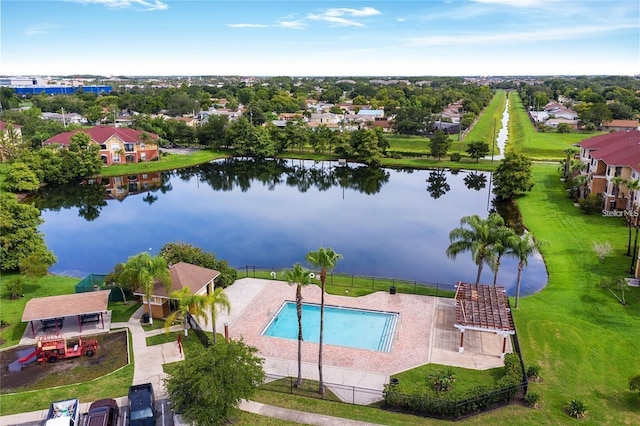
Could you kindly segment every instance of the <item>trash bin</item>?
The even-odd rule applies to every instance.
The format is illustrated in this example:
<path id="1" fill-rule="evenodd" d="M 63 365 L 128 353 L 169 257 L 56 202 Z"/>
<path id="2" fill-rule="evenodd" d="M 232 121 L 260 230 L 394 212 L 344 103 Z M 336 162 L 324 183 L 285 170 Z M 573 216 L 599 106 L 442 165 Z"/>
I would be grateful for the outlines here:
<path id="1" fill-rule="evenodd" d="M 396 294 L 396 288 L 393 284 L 390 288 L 390 294 Z"/>
<path id="2" fill-rule="evenodd" d="M 394 377 L 393 376 L 390 380 L 390 384 L 393 386 L 397 386 L 399 383 L 399 379 Z"/>
<path id="3" fill-rule="evenodd" d="M 148 313 L 144 313 L 141 318 L 141 322 L 144 324 L 148 324 L 149 322 L 149 315 Z"/>

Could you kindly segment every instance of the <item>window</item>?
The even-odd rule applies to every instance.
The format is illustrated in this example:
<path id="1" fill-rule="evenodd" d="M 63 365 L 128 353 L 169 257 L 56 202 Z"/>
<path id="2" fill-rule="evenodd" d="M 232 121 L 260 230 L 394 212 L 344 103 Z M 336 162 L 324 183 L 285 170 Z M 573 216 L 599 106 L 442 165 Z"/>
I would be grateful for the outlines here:
<path id="1" fill-rule="evenodd" d="M 113 157 L 113 163 L 120 163 L 121 161 L 120 155 L 118 154 L 114 154 Z"/>
<path id="2" fill-rule="evenodd" d="M 112 143 L 111 145 L 111 149 L 112 151 L 116 151 L 120 149 L 120 145 L 117 143 Z"/>

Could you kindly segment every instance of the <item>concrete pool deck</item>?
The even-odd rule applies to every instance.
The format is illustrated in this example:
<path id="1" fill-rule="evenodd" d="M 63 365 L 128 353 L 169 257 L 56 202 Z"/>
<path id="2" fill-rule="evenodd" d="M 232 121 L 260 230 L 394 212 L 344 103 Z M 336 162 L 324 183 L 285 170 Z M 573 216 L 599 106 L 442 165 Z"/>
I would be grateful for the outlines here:
<path id="1" fill-rule="evenodd" d="M 474 331 L 465 333 L 465 353 L 458 353 L 460 333 L 453 325 L 455 318 L 455 301 L 451 299 L 405 294 L 390 294 L 386 292 L 378 292 L 360 297 L 325 295 L 325 305 L 332 305 L 400 313 L 390 353 L 335 346 L 325 344 L 323 354 L 323 372 L 325 382 L 371 389 L 381 389 L 391 375 L 428 363 L 433 363 L 475 369 L 488 369 L 505 365 L 500 356 L 502 348 L 502 337 L 492 333 Z M 250 278 L 242 278 L 224 290 L 229 299 L 232 309 L 229 315 L 220 314 L 215 327 L 219 333 L 224 333 L 224 323 L 228 324 L 230 337 L 236 339 L 242 338 L 244 342 L 258 348 L 260 356 L 265 359 L 264 369 L 267 374 L 297 377 L 297 340 L 262 336 L 262 331 L 286 300 L 295 300 L 295 288 L 284 282 Z M 302 342 L 303 378 L 318 380 L 318 343 Z M 302 288 L 304 302 L 320 303 L 321 293 L 319 286 L 312 285 Z M 509 339 L 506 352 L 512 351 Z"/>

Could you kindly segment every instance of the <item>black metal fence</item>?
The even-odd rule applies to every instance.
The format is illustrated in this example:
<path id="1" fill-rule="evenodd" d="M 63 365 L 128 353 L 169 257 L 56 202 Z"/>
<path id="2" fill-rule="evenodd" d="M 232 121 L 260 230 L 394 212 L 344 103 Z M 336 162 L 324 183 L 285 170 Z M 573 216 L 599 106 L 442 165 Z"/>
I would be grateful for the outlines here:
<path id="1" fill-rule="evenodd" d="M 384 396 L 382 389 L 372 389 L 340 384 L 323 382 L 327 391 L 323 395 L 318 392 L 317 382 L 313 382 L 314 386 L 296 386 L 297 379 L 293 377 L 270 374 L 266 374 L 266 380 L 261 389 L 282 393 L 293 394 L 313 398 L 330 400 L 358 405 L 368 405 L 377 402 L 382 401 Z"/>
<path id="2" fill-rule="evenodd" d="M 201 343 L 205 348 L 208 348 L 210 344 L 208 337 L 200 326 L 190 313 L 187 312 L 186 316 L 186 320 L 189 326 L 194 332 Z"/>
<path id="3" fill-rule="evenodd" d="M 428 295 L 432 296 L 454 298 L 456 289 L 455 284 L 430 283 L 404 279 L 357 275 L 351 274 L 330 272 L 327 276 L 326 284 L 336 286 L 343 287 L 347 290 L 355 288 L 363 288 L 374 291 L 386 291 L 402 293 Z M 283 272 L 289 268 L 280 268 L 248 265 L 243 266 L 245 267 L 236 268 L 239 272 L 244 269 L 246 277 L 283 280 Z"/>

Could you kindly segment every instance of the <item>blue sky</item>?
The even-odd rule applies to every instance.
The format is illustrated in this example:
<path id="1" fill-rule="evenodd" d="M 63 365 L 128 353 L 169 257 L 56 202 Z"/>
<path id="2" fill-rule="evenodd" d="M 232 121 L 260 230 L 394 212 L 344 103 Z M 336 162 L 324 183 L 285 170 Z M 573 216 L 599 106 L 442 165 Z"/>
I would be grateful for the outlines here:
<path id="1" fill-rule="evenodd" d="M 2 0 L 1 5 L 0 73 L 7 75 L 58 75 L 67 74 L 137 75 L 386 76 L 469 75 L 529 75 L 640 74 L 640 3 L 636 0 L 599 1 L 533 0 L 334 1 L 276 1 L 210 0 L 188 1 L 154 0 Z"/>

